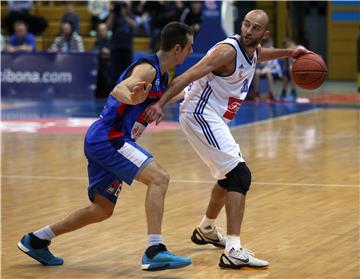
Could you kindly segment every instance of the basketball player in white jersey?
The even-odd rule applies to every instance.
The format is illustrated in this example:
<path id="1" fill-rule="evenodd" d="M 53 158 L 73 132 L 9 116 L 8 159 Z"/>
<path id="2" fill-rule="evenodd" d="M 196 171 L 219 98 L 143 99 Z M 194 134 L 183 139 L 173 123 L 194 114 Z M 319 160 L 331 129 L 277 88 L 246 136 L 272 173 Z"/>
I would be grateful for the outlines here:
<path id="1" fill-rule="evenodd" d="M 242 103 L 245 99 L 255 71 L 256 63 L 283 57 L 297 58 L 310 51 L 303 48 L 287 49 L 261 48 L 258 43 L 265 37 L 269 35 L 268 27 L 269 21 L 267 14 L 261 10 L 252 10 L 245 17 L 241 27 L 241 35 L 236 35 L 220 42 L 210 49 L 205 57 L 191 68 L 174 80 L 159 102 L 147 109 L 147 120 L 159 122 L 163 116 L 162 106 L 184 90 L 185 98 L 180 108 L 180 124 L 188 140 L 196 152 L 210 169 L 213 176 L 218 180 L 213 189 L 207 211 L 200 225 L 195 229 L 191 238 L 195 244 L 212 244 L 219 247 L 226 247 L 220 258 L 219 266 L 225 268 L 240 268 L 245 266 L 259 268 L 268 267 L 268 261 L 257 259 L 251 251 L 242 247 L 240 241 L 240 232 L 245 206 L 245 197 L 251 183 L 251 173 L 242 156 L 239 145 L 235 141 L 227 125 L 235 116 Z M 221 232 L 215 225 L 215 220 L 224 204 L 227 218 L 227 234 L 225 238 Z"/>

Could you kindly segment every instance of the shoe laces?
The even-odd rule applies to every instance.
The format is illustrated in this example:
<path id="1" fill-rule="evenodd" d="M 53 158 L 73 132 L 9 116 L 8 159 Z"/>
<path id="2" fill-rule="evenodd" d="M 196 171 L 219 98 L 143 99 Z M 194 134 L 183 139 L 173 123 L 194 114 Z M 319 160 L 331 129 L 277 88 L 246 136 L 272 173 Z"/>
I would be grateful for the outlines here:
<path id="1" fill-rule="evenodd" d="M 255 253 L 251 250 L 247 248 L 243 247 L 241 248 L 240 248 L 247 256 L 248 258 L 249 255 L 254 257 L 255 255 Z"/>
<path id="2" fill-rule="evenodd" d="M 232 256 L 239 259 L 243 259 L 245 260 L 249 258 L 249 256 L 246 250 L 242 248 L 237 248 L 239 249 L 232 248 L 229 252 L 230 256 Z"/>
<path id="3" fill-rule="evenodd" d="M 229 251 L 235 254 L 237 258 L 242 258 L 247 259 L 251 256 L 253 257 L 255 256 L 254 252 L 249 249 L 242 247 L 241 247 L 237 249 L 233 248 Z"/>

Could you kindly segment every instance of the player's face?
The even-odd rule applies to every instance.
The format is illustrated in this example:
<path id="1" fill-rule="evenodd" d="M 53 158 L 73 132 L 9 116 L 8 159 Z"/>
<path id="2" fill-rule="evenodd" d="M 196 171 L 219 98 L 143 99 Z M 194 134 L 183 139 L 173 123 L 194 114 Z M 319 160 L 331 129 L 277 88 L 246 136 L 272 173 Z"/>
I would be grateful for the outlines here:
<path id="1" fill-rule="evenodd" d="M 247 47 L 257 47 L 261 41 L 265 34 L 266 30 L 266 21 L 267 19 L 262 16 L 255 13 L 251 13 L 247 15 L 246 16 L 241 27 L 241 37 L 240 39 L 242 44 Z"/>
<path id="2" fill-rule="evenodd" d="M 184 62 L 188 55 L 192 53 L 193 51 L 192 47 L 193 45 L 193 35 L 187 35 L 188 39 L 187 43 L 184 48 L 183 48 L 179 54 L 177 62 L 179 63 L 177 64 L 182 64 Z"/>

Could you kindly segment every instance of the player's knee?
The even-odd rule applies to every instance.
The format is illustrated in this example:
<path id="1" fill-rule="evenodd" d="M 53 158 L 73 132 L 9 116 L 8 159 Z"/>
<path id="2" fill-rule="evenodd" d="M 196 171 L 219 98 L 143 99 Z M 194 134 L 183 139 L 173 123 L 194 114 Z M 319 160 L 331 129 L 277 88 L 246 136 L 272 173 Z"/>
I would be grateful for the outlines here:
<path id="1" fill-rule="evenodd" d="M 113 210 L 103 210 L 100 215 L 100 221 L 101 221 L 105 220 L 109 218 L 113 215 Z"/>
<path id="2" fill-rule="evenodd" d="M 154 176 L 152 180 L 152 184 L 155 186 L 160 187 L 164 192 L 166 191 L 170 180 L 170 176 L 165 170 L 161 169 L 154 175 Z"/>
<path id="3" fill-rule="evenodd" d="M 251 183 L 251 172 L 250 170 L 244 162 L 238 164 L 235 168 L 228 173 L 226 174 L 226 178 L 221 180 L 218 180 L 218 185 L 225 189 L 229 192 L 231 191 L 234 192 L 238 192 L 244 195 L 246 195 L 246 194 L 250 187 Z"/>
<path id="4" fill-rule="evenodd" d="M 111 217 L 113 213 L 113 207 L 112 209 L 108 208 L 104 208 L 99 206 L 95 206 L 93 209 L 93 217 L 95 222 L 100 222 L 105 220 Z"/>

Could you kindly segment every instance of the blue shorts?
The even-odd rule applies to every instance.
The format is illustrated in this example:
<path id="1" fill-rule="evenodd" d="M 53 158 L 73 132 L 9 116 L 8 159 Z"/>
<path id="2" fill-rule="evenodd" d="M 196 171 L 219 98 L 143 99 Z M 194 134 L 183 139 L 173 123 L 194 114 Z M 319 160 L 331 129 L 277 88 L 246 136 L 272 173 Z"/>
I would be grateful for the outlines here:
<path id="1" fill-rule="evenodd" d="M 84 147 L 84 151 L 88 161 L 88 177 L 89 181 L 88 192 L 89 199 L 93 202 L 94 195 L 99 194 L 116 204 L 118 196 L 121 190 L 122 182 L 124 182 L 130 185 L 142 169 L 152 161 L 153 156 L 134 142 L 130 140 L 125 140 L 120 146 L 109 141 L 91 144 L 85 141 Z"/>

